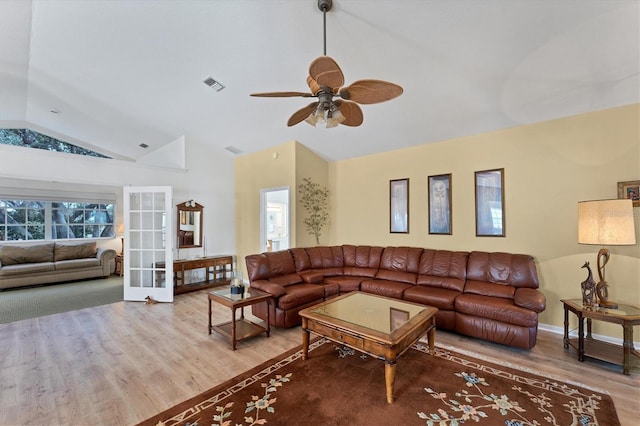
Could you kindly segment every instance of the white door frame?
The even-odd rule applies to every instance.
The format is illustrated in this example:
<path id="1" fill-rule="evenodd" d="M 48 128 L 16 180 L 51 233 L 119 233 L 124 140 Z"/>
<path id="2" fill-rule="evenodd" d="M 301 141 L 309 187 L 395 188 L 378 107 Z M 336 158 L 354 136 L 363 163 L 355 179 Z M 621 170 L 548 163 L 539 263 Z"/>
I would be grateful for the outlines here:
<path id="1" fill-rule="evenodd" d="M 264 252 L 267 251 L 267 214 L 266 209 L 267 193 L 286 190 L 287 192 L 287 211 L 286 215 L 287 227 L 287 248 L 291 247 L 291 191 L 289 186 L 280 186 L 282 187 L 264 188 L 260 190 L 260 252 Z"/>
<path id="2" fill-rule="evenodd" d="M 123 187 L 123 210 L 125 231 L 124 246 L 124 300 L 131 301 L 144 301 L 148 296 L 159 302 L 172 302 L 174 290 L 173 275 L 173 210 L 172 187 L 168 186 Z"/>

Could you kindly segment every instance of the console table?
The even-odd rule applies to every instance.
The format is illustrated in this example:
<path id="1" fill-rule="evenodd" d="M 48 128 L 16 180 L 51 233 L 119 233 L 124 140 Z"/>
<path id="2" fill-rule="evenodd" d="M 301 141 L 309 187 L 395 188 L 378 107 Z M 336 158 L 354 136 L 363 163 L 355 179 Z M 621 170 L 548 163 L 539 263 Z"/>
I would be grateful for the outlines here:
<path id="1" fill-rule="evenodd" d="M 179 294 L 218 286 L 229 285 L 232 277 L 233 269 L 233 256 L 226 255 L 222 256 L 209 256 L 197 258 L 173 260 L 173 267 L 174 294 Z M 205 281 L 185 284 L 184 278 L 186 270 L 205 269 Z M 161 269 L 165 266 L 164 262 L 160 262 L 155 265 Z"/>
<path id="2" fill-rule="evenodd" d="M 562 300 L 564 307 L 564 348 L 573 347 L 577 352 L 579 361 L 583 362 L 585 356 L 620 365 L 623 367 L 623 373 L 629 376 L 632 365 L 639 365 L 640 353 L 635 350 L 633 343 L 633 327 L 640 324 L 640 308 L 620 303 L 618 309 L 609 309 L 601 307 L 588 307 L 583 305 L 581 298 L 572 300 Z M 618 324 L 623 327 L 623 347 L 613 344 L 597 340 L 592 337 L 592 320 L 608 322 Z M 573 312 L 578 317 L 578 338 L 569 338 L 569 312 Z M 585 337 L 584 328 L 585 318 L 587 326 L 587 332 Z"/>

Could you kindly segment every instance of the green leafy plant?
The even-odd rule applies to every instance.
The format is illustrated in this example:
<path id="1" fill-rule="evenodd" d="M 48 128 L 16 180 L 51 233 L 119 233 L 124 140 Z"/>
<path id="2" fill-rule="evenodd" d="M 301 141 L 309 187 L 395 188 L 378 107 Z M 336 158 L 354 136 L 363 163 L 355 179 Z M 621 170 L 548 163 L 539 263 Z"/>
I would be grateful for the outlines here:
<path id="1" fill-rule="evenodd" d="M 316 237 L 316 244 L 320 243 L 321 230 L 326 224 L 329 218 L 328 207 L 328 200 L 329 192 L 326 187 L 322 187 L 318 184 L 311 181 L 311 178 L 305 177 L 297 189 L 301 197 L 300 199 L 301 203 L 308 213 L 308 217 L 304 220 L 308 233 Z"/>

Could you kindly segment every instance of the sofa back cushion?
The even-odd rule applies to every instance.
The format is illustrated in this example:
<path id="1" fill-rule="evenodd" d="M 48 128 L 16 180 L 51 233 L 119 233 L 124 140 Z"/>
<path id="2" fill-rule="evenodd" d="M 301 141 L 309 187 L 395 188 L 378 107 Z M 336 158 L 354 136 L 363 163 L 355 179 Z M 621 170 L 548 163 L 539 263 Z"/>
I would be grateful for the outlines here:
<path id="1" fill-rule="evenodd" d="M 364 246 L 344 245 L 342 246 L 344 257 L 344 267 L 351 267 L 366 268 L 379 269 L 381 257 L 383 251 L 383 247 L 373 246 Z"/>
<path id="2" fill-rule="evenodd" d="M 10 244 L 4 245 L 0 245 L 0 264 L 5 265 L 10 265 L 30 263 L 36 263 L 53 262 L 54 258 L 54 243 L 44 243 L 46 244 L 23 245 L 14 245 Z"/>
<path id="3" fill-rule="evenodd" d="M 312 268 L 311 261 L 307 252 L 304 248 L 293 248 L 289 249 L 291 253 L 293 258 L 296 271 L 302 271 L 307 270 Z"/>
<path id="4" fill-rule="evenodd" d="M 342 268 L 344 264 L 344 258 L 342 248 L 341 246 L 321 246 L 317 247 L 304 248 L 309 257 L 312 268 L 317 269 Z"/>
<path id="5" fill-rule="evenodd" d="M 54 250 L 54 261 L 70 260 L 74 259 L 95 258 L 97 251 L 97 247 L 95 242 L 67 243 L 56 242 Z"/>
<path id="6" fill-rule="evenodd" d="M 343 245 L 344 263 L 343 274 L 346 276 L 356 276 L 373 278 L 378 271 L 383 248 L 376 246 L 365 246 Z"/>
<path id="7" fill-rule="evenodd" d="M 424 249 L 420 259 L 417 281 L 417 285 L 422 285 L 445 288 L 462 292 L 465 284 L 467 263 L 469 252 L 441 250 Z"/>
<path id="8" fill-rule="evenodd" d="M 245 256 L 245 261 L 249 280 L 252 282 L 260 280 L 265 280 L 269 278 L 271 274 L 269 268 L 269 264 L 266 257 L 264 253 L 260 254 L 254 254 Z"/>
<path id="9" fill-rule="evenodd" d="M 261 280 L 269 280 L 284 285 L 289 285 L 302 282 L 300 276 L 296 274 L 293 258 L 289 250 L 249 255 L 245 257 L 248 275 L 250 282 Z"/>
<path id="10" fill-rule="evenodd" d="M 423 249 L 412 247 L 385 247 L 381 256 L 380 269 L 376 275 L 376 279 L 404 282 L 412 284 L 416 284 L 417 274 L 419 267 L 420 259 Z"/>
<path id="11" fill-rule="evenodd" d="M 489 295 L 497 297 L 513 297 L 516 288 L 538 288 L 539 284 L 534 259 L 530 255 L 503 253 L 496 252 L 492 253 L 475 251 L 470 253 L 467 268 L 467 282 L 465 286 L 465 293 L 471 293 Z"/>

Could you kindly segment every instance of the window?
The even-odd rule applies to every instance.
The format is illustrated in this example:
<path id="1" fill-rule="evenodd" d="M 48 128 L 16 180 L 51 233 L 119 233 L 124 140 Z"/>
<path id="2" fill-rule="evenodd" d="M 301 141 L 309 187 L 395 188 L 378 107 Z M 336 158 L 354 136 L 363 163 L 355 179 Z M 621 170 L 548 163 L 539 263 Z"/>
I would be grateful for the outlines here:
<path id="1" fill-rule="evenodd" d="M 111 238 L 115 237 L 114 220 L 114 203 L 108 203 L 73 201 L 50 201 L 7 199 L 0 199 L 0 241 L 10 241 L 102 238 Z"/>
<path id="2" fill-rule="evenodd" d="M 0 129 L 0 143 L 3 144 L 61 152 L 103 158 L 111 158 L 103 154 L 68 143 L 48 136 L 29 129 Z"/>

